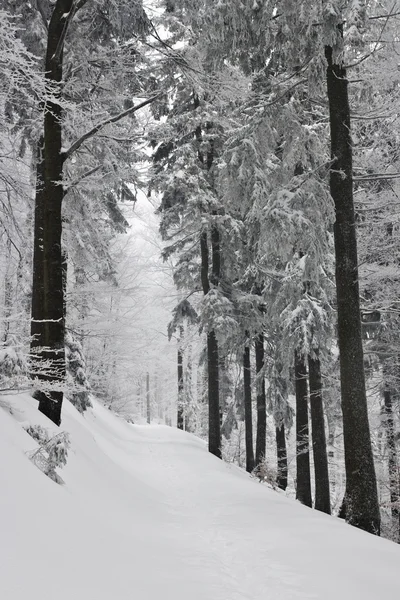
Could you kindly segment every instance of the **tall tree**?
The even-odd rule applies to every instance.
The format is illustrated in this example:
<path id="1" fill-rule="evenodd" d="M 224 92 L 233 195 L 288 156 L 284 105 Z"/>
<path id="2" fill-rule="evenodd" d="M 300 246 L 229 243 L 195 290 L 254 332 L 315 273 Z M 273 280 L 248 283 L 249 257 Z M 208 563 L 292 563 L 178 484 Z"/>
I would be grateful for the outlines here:
<path id="1" fill-rule="evenodd" d="M 400 490 L 399 471 L 396 444 L 394 417 L 392 391 L 387 383 L 384 390 L 384 410 L 386 437 L 386 441 L 388 456 L 388 465 L 391 511 L 392 519 L 395 530 L 395 540 L 399 542 L 400 536 Z"/>
<path id="2" fill-rule="evenodd" d="M 255 337 L 255 352 L 257 381 L 257 427 L 256 444 L 255 461 L 257 467 L 265 460 L 266 445 L 266 392 L 265 383 L 264 360 L 264 336 L 262 332 Z"/>
<path id="3" fill-rule="evenodd" d="M 270 410 L 273 414 L 275 425 L 275 434 L 277 457 L 277 484 L 280 489 L 286 490 L 288 483 L 288 463 L 286 439 L 286 431 L 292 426 L 293 416 L 293 410 L 290 405 L 288 399 L 288 383 L 282 372 L 283 368 L 283 361 L 277 354 L 274 361 L 270 378 L 269 392 L 270 398 Z"/>
<path id="4" fill-rule="evenodd" d="M 330 490 L 328 466 L 326 442 L 324 416 L 322 396 L 322 389 L 321 368 L 318 351 L 314 356 L 308 355 L 308 362 L 309 385 L 310 395 L 310 406 L 312 430 L 312 444 L 314 464 L 315 482 L 315 495 L 314 508 L 328 514 L 331 514 L 330 497 Z"/>
<path id="5" fill-rule="evenodd" d="M 177 358 L 177 375 L 178 389 L 177 412 L 177 425 L 178 429 L 185 429 L 184 400 L 184 386 L 183 363 L 182 334 L 182 332 L 178 340 Z"/>
<path id="6" fill-rule="evenodd" d="M 312 506 L 311 487 L 310 468 L 309 445 L 309 433 L 308 400 L 307 371 L 304 357 L 296 350 L 295 355 L 294 371 L 295 379 L 296 407 L 296 476 L 297 480 L 296 485 L 296 498 L 305 505 L 310 507 Z"/>
<path id="7" fill-rule="evenodd" d="M 62 226 L 62 202 L 64 194 L 62 183 L 63 176 L 62 131 L 61 86 L 63 74 L 63 55 L 65 39 L 73 14 L 73 0 L 57 0 L 48 26 L 47 47 L 44 69 L 46 78 L 55 86 L 56 101 L 47 101 L 44 107 L 43 135 L 39 143 L 38 170 L 36 187 L 32 300 L 32 351 L 37 357 L 36 363 L 47 363 L 46 367 L 37 364 L 39 378 L 57 385 L 62 388 L 65 377 L 65 359 L 64 336 L 65 327 L 63 273 L 63 262 L 61 242 Z M 63 395 L 62 389 L 38 390 L 39 410 L 60 426 Z"/>
<path id="8" fill-rule="evenodd" d="M 275 426 L 275 433 L 277 453 L 277 484 L 280 489 L 286 490 L 288 483 L 288 467 L 287 452 L 285 432 L 285 426 L 283 422 Z"/>
<path id="9" fill-rule="evenodd" d="M 151 422 L 151 404 L 150 383 L 150 375 L 148 371 L 146 374 L 146 413 L 147 423 L 150 424 Z"/>
<path id="10" fill-rule="evenodd" d="M 245 423 L 245 433 L 246 455 L 246 471 L 250 473 L 254 470 L 255 464 L 253 441 L 253 431 L 252 408 L 251 379 L 250 347 L 247 342 L 244 348 L 243 357 L 243 379 L 244 401 Z"/>
<path id="11" fill-rule="evenodd" d="M 152 100 L 132 105 L 133 88 L 130 81 L 122 81 L 119 70 L 110 70 L 114 77 L 115 95 L 111 101 L 106 86 L 99 85 L 112 56 L 126 60 L 121 72 L 132 71 L 133 54 L 126 44 L 126 38 L 131 39 L 132 31 L 143 29 L 145 18 L 139 1 L 129 5 L 123 0 L 103 11 L 102 3 L 94 4 L 84 1 L 59 0 L 53 4 L 43 3 L 30 9 L 40 16 L 41 28 L 47 49 L 43 67 L 46 78 L 54 93 L 43 105 L 43 128 L 38 144 L 32 298 L 32 354 L 34 358 L 33 372 L 41 382 L 38 388 L 39 409 L 56 423 L 60 424 L 65 370 L 64 333 L 65 329 L 64 296 L 62 285 L 62 260 L 63 200 L 68 192 L 75 193 L 80 182 L 103 170 L 109 171 L 108 159 L 113 166 L 114 182 L 105 196 L 103 209 L 118 217 L 115 189 L 121 188 L 121 173 L 110 148 L 110 138 L 121 151 L 127 139 L 112 136 L 112 127 Z M 91 152 L 84 154 L 84 161 L 88 155 L 92 164 L 86 169 L 82 161 L 71 161 L 72 156 L 82 155 L 82 149 L 87 148 L 96 136 L 96 143 L 92 143 Z M 100 57 L 98 62 L 84 59 L 79 65 L 85 64 L 85 70 L 80 66 L 71 74 L 80 54 Z M 85 125 L 94 121 L 93 126 L 84 133 L 77 133 L 73 124 L 80 121 Z M 85 103 L 85 86 L 93 80 L 90 101 Z M 108 143 L 100 138 L 106 131 L 110 135 Z M 98 113 L 107 116 L 99 121 Z M 100 160 L 94 167 L 93 158 Z M 120 18 L 123 12 L 125 19 L 123 23 Z M 90 69 L 99 71 L 94 76 Z M 107 45 L 110 56 L 104 50 Z M 66 150 L 70 139 L 74 140 Z M 93 19 L 85 18 L 89 13 Z M 87 29 L 89 20 L 93 24 Z M 85 17 L 79 18 L 82 11 Z"/>
<path id="12" fill-rule="evenodd" d="M 207 362 L 208 384 L 208 405 L 209 409 L 208 430 L 208 442 L 209 452 L 220 458 L 221 458 L 220 406 L 219 405 L 219 360 L 218 343 L 215 330 L 212 329 L 207 332 Z M 203 232 L 200 239 L 201 251 L 201 277 L 204 295 L 206 296 L 210 291 L 209 262 L 209 254 L 207 233 Z M 219 244 L 217 239 L 212 246 L 212 265 L 213 277 L 219 277 Z M 214 231 L 214 237 L 219 236 Z M 215 251 L 218 247 L 218 253 Z"/>
<path id="13" fill-rule="evenodd" d="M 327 90 L 329 105 L 332 165 L 330 171 L 330 190 L 335 206 L 334 236 L 335 240 L 337 308 L 338 318 L 338 340 L 340 356 L 340 367 L 346 475 L 346 492 L 345 496 L 346 520 L 351 524 L 372 533 L 380 535 L 380 518 L 375 471 L 371 444 L 365 384 L 359 294 L 356 228 L 353 194 L 353 178 L 350 110 L 348 94 L 348 81 L 345 66 L 332 45 L 325 45 L 325 54 L 327 65 Z M 343 22 L 339 16 L 336 25 L 336 35 L 339 39 L 338 46 L 343 35 Z"/>

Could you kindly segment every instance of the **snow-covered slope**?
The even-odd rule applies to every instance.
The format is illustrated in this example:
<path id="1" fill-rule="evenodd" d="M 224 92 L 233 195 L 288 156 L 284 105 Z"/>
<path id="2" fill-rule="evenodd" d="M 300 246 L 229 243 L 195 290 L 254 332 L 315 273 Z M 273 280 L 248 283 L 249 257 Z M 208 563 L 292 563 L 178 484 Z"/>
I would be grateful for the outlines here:
<path id="1" fill-rule="evenodd" d="M 398 597 L 400 546 L 357 530 L 337 520 L 308 509 L 254 481 L 238 469 L 223 463 L 207 453 L 204 443 L 189 434 L 161 426 L 135 426 L 122 421 L 98 404 L 83 417 L 66 402 L 62 429 L 70 433 L 72 441 L 68 464 L 61 473 L 65 486 L 55 484 L 31 463 L 25 453 L 37 445 L 21 427 L 26 423 L 37 423 L 51 429 L 51 423 L 37 411 L 34 400 L 25 395 L 3 398 L 0 413 L 0 598 L 11 600 L 268 600 L 310 599 L 373 600 Z"/>

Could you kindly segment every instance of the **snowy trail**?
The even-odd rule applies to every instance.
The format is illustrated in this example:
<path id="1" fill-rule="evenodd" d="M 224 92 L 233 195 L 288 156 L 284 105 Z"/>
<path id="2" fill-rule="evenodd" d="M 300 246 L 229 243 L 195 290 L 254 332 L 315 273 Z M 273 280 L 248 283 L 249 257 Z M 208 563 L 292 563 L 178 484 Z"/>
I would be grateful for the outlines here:
<path id="1" fill-rule="evenodd" d="M 57 486 L 31 464 L 23 452 L 36 446 L 17 421 L 52 426 L 36 409 L 34 401 L 25 396 L 6 399 L 13 405 L 13 416 L 0 409 L 0 489 L 7 492 L 0 495 L 2 538 L 0 545 L 0 597 L 9 600 L 72 600 L 127 600 L 133 598 L 140 600 L 270 600 L 320 599 L 367 600 L 397 596 L 400 549 L 397 545 L 373 537 L 326 516 L 312 511 L 252 480 L 244 472 L 209 455 L 203 442 L 188 434 L 162 426 L 134 426 L 124 422 L 99 405 L 83 417 L 67 404 L 62 429 L 71 433 L 72 449 L 68 464 L 62 473 L 66 486 Z"/>

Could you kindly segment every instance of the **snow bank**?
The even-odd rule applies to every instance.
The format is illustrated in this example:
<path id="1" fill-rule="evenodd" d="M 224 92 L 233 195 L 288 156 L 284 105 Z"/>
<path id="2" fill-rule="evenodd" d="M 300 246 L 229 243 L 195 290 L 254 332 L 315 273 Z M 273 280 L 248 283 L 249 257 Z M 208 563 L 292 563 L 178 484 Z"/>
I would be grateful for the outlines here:
<path id="1" fill-rule="evenodd" d="M 37 446 L 21 426 L 35 423 L 59 432 L 37 409 L 35 401 L 27 396 L 11 396 L 2 398 L 0 414 L 0 505 L 1 532 L 0 553 L 0 597 L 9 600 L 210 600 L 272 600 L 311 599 L 372 600 L 397 596 L 400 547 L 357 530 L 337 520 L 308 509 L 249 478 L 247 474 L 209 455 L 203 442 L 186 433 L 162 426 L 140 426 L 128 424 L 97 404 L 83 416 L 66 402 L 62 428 L 71 435 L 71 448 L 67 466 L 60 473 L 65 482 L 64 486 L 57 485 L 34 466 L 25 454 Z"/>

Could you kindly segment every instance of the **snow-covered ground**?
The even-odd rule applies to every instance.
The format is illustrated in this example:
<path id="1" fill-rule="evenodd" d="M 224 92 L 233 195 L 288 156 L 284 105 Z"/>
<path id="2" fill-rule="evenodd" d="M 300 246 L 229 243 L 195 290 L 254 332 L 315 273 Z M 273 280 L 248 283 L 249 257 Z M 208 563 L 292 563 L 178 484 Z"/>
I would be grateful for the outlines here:
<path id="1" fill-rule="evenodd" d="M 203 442 L 189 434 L 162 426 L 141 426 L 128 424 L 97 404 L 83 418 L 69 403 L 65 404 L 62 428 L 72 436 L 68 465 L 60 473 L 66 485 L 57 485 L 28 460 L 26 452 L 36 447 L 36 442 L 23 430 L 22 425 L 36 423 L 58 431 L 36 408 L 36 402 L 27 396 L 2 396 L 0 414 L 0 598 L 7 600 L 225 600 L 285 600 L 298 599 L 373 600 L 398 597 L 400 546 L 349 527 L 342 522 L 306 508 L 248 477 L 246 473 L 209 455 Z"/>

